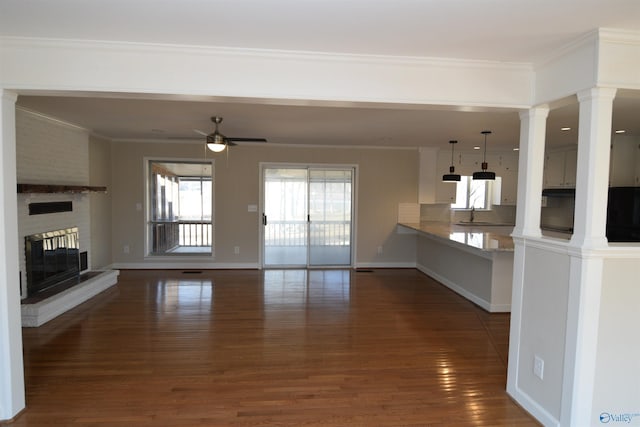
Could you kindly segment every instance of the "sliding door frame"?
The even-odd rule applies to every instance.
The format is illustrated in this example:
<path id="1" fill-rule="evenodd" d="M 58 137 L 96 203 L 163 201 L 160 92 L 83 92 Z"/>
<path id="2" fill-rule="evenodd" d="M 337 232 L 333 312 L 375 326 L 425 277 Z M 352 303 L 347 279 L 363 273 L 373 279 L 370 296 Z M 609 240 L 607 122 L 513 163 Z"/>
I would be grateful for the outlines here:
<path id="1" fill-rule="evenodd" d="M 260 269 L 269 268 L 264 266 L 264 249 L 265 227 L 263 224 L 263 215 L 265 211 L 264 176 L 265 169 L 277 168 L 298 169 L 305 169 L 310 170 L 314 169 L 329 170 L 353 170 L 352 183 L 351 231 L 350 254 L 350 265 L 332 266 L 310 266 L 308 256 L 306 268 L 354 268 L 356 264 L 357 248 L 356 249 L 357 235 L 358 197 L 358 164 L 345 164 L 303 163 L 263 162 L 259 162 L 259 202 L 257 220 L 257 224 L 259 229 L 258 240 L 258 251 L 259 257 L 258 264 Z"/>

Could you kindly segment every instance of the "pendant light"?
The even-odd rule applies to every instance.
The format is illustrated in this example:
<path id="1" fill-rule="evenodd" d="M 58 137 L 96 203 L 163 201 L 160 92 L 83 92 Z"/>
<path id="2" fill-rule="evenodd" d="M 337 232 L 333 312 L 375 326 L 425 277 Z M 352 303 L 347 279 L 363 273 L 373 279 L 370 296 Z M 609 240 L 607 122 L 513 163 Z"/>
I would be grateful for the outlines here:
<path id="1" fill-rule="evenodd" d="M 451 146 L 451 165 L 449 168 L 449 174 L 444 174 L 442 178 L 443 183 L 444 182 L 457 182 L 461 180 L 461 176 L 459 174 L 455 174 L 454 159 L 454 146 L 459 141 L 455 140 L 450 140 L 449 143 Z"/>
<path id="2" fill-rule="evenodd" d="M 475 180 L 495 180 L 495 172 L 487 171 L 488 165 L 486 161 L 486 144 L 487 136 L 493 132 L 486 130 L 481 132 L 484 136 L 484 152 L 482 166 L 481 165 L 482 171 L 474 172 L 472 178 Z"/>

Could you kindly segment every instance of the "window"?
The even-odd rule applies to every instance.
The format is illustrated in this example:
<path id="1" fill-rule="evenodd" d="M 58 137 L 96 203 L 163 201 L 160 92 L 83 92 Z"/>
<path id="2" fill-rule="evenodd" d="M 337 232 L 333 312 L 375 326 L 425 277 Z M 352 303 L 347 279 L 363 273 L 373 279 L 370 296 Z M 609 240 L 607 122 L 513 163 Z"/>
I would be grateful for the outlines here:
<path id="1" fill-rule="evenodd" d="M 451 204 L 451 209 L 489 209 L 492 191 L 491 193 L 493 181 L 487 180 L 473 180 L 471 176 L 462 176 L 460 181 L 456 183 L 456 202 Z"/>
<path id="2" fill-rule="evenodd" d="M 152 255 L 183 254 L 212 254 L 213 216 L 213 201 L 212 162 L 171 162 L 150 160 L 149 165 L 149 226 L 147 230 L 149 246 L 148 252 Z"/>

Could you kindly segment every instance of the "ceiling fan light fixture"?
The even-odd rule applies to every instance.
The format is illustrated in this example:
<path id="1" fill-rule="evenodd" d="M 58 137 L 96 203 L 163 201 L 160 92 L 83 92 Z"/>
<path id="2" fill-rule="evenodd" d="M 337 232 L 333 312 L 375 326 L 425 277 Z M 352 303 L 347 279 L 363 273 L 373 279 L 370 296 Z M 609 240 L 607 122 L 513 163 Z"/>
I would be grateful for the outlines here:
<path id="1" fill-rule="evenodd" d="M 207 148 L 212 151 L 218 153 L 216 152 L 221 152 L 225 150 L 226 146 L 224 143 L 208 142 L 207 144 Z"/>
<path id="2" fill-rule="evenodd" d="M 496 176 L 495 172 L 488 171 L 488 164 L 486 161 L 486 147 L 487 135 L 493 133 L 489 130 L 485 130 L 480 133 L 484 135 L 484 150 L 483 161 L 481 167 L 482 171 L 474 172 L 471 179 L 478 180 L 495 180 Z"/>
<path id="3" fill-rule="evenodd" d="M 444 182 L 457 182 L 461 181 L 461 177 L 460 175 L 455 173 L 454 160 L 454 145 L 459 141 L 455 140 L 450 140 L 449 143 L 451 146 L 451 165 L 449 168 L 449 174 L 444 174 L 442 178 L 443 183 Z"/>
<path id="4" fill-rule="evenodd" d="M 210 119 L 215 123 L 215 128 L 214 132 L 206 137 L 207 144 L 207 148 L 212 151 L 217 153 L 223 151 L 226 147 L 226 139 L 218 130 L 218 124 L 222 122 L 222 117 L 215 116 Z"/>

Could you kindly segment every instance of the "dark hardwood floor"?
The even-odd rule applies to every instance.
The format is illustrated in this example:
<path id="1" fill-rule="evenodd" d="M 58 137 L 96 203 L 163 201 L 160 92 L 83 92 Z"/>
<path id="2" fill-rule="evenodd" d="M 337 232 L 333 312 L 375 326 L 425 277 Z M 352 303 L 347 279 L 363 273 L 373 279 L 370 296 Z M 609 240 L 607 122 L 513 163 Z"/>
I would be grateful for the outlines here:
<path id="1" fill-rule="evenodd" d="M 38 328 L 23 329 L 27 407 L 12 426 L 250 426 L 532 426 L 539 425 L 505 393 L 509 319 L 507 314 L 489 314 L 414 269 L 359 272 L 344 270 L 188 271 L 122 271 L 117 285 L 88 302 Z"/>

